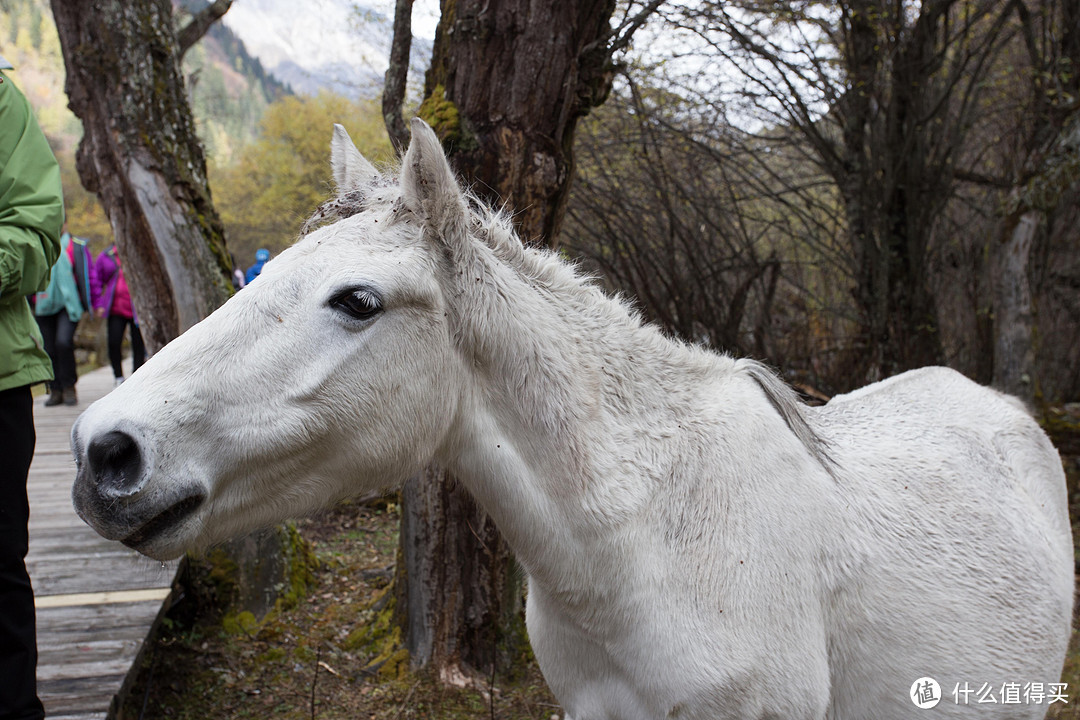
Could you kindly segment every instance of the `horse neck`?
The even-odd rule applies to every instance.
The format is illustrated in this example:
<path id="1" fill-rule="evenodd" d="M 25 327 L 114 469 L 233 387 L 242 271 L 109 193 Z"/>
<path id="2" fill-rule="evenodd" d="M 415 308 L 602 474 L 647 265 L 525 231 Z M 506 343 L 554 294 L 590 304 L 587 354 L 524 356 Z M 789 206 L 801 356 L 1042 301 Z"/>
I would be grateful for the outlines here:
<path id="1" fill-rule="evenodd" d="M 682 400 L 672 378 L 686 378 L 686 371 L 715 372 L 716 359 L 669 341 L 653 328 L 642 326 L 626 307 L 579 281 L 565 265 L 543 266 L 543 255 L 531 258 L 535 265 L 529 275 L 487 254 L 484 267 L 465 273 L 459 301 L 472 309 L 459 308 L 458 341 L 472 368 L 473 387 L 460 412 L 459 433 L 444 461 L 492 516 L 533 578 L 587 565 L 572 560 L 593 553 L 597 538 L 647 503 L 653 490 L 648 478 L 626 470 L 637 465 L 633 452 L 649 452 L 657 416 L 674 416 L 673 404 Z"/>

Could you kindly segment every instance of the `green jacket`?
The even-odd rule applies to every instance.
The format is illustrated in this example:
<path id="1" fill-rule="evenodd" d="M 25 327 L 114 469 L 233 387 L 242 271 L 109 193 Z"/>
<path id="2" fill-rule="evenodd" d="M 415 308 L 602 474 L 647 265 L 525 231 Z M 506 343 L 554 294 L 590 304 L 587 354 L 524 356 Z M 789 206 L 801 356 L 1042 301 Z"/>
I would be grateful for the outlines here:
<path id="1" fill-rule="evenodd" d="M 64 218 L 63 203 L 59 167 L 45 137 L 33 116 L 28 101 L 4 73 L 0 72 L 0 391 L 52 379 L 51 361 L 43 349 L 41 335 L 25 296 L 44 289 L 48 283 L 50 269 L 59 256 L 60 248 L 59 239 Z"/>

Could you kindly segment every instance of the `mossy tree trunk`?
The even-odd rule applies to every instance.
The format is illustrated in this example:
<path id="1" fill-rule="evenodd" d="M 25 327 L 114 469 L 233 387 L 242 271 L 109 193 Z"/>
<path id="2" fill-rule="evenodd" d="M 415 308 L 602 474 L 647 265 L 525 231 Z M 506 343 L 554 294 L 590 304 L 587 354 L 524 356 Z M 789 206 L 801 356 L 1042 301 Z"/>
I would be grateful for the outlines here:
<path id="1" fill-rule="evenodd" d="M 650 3 L 612 29 L 615 0 L 578 0 L 539 4 L 524 0 L 441 0 L 441 15 L 419 115 L 437 131 L 456 171 L 473 190 L 496 205 L 506 203 L 522 238 L 552 247 L 557 241 L 573 174 L 572 138 L 578 120 L 607 98 L 614 75 L 612 57 L 660 3 Z M 473 672 L 494 673 L 492 664 L 512 653 L 523 636 L 520 625 L 521 579 L 508 548 L 491 521 L 456 482 L 436 467 L 407 483 L 403 496 L 401 555 L 397 576 L 399 609 L 414 667 L 427 666 L 446 682 L 463 681 Z"/>
<path id="2" fill-rule="evenodd" d="M 77 152 L 77 168 L 84 187 L 97 194 L 109 218 L 148 348 L 153 352 L 221 305 L 231 295 L 230 262 L 225 248 L 224 227 L 212 203 L 206 177 L 206 163 L 190 111 L 181 75 L 170 0 L 51 0 L 67 71 L 66 89 L 70 107 L 83 123 L 84 135 Z"/>
<path id="3" fill-rule="evenodd" d="M 179 56 L 170 0 L 51 0 L 67 72 L 66 88 L 70 107 L 83 124 L 84 134 L 77 152 L 77 167 L 82 184 L 98 197 L 109 218 L 146 345 L 154 352 L 224 303 L 232 293 L 231 266 L 225 244 L 224 227 L 211 201 L 202 146 L 198 140 L 179 65 Z M 283 582 L 286 569 L 279 532 L 271 530 L 226 545 L 224 551 L 236 569 L 237 593 L 248 610 L 265 610 L 274 600 L 267 595 Z"/>
<path id="4" fill-rule="evenodd" d="M 613 0 L 579 0 L 539 4 L 522 0 L 443 0 L 430 68 L 425 79 L 425 98 L 418 113 L 438 132 L 454 166 L 474 190 L 496 204 L 506 201 L 514 212 L 515 223 L 524 240 L 554 245 L 562 222 L 573 175 L 573 136 L 578 120 L 607 98 L 614 75 L 611 56 L 623 38 L 610 27 L 616 4 Z"/>
<path id="5" fill-rule="evenodd" d="M 429 668 L 443 683 L 465 685 L 477 670 L 487 675 L 508 661 L 525 639 L 520 620 L 521 579 L 512 556 L 491 520 L 441 467 L 431 466 L 403 487 L 399 562 L 395 584 L 398 619 L 405 629 L 405 642 L 414 668 Z"/>

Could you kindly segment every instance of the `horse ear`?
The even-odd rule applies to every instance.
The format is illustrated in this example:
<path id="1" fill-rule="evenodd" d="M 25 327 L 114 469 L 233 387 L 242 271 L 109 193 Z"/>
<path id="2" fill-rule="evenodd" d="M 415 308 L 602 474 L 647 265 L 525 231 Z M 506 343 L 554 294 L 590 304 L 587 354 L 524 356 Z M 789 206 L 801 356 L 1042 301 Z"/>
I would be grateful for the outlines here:
<path id="1" fill-rule="evenodd" d="M 335 184 L 339 196 L 346 193 L 360 190 L 379 177 L 379 172 L 358 150 L 343 126 L 335 123 L 331 145 L 331 162 Z"/>
<path id="2" fill-rule="evenodd" d="M 444 153 L 440 142 L 430 125 L 415 117 L 411 122 L 412 139 L 403 160 L 401 176 L 401 186 L 405 205 L 423 220 L 428 230 L 435 233 L 441 241 L 452 247 L 463 245 L 466 235 L 466 200 Z"/>

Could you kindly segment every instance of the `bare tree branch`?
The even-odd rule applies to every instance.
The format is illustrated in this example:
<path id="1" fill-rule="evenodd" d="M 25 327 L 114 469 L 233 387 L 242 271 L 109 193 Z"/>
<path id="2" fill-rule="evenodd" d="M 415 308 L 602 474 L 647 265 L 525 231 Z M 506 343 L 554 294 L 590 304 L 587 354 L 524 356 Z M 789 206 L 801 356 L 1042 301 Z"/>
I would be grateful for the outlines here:
<path id="1" fill-rule="evenodd" d="M 999 189 L 1009 189 L 1014 186 L 1014 182 L 1011 178 L 990 176 L 971 170 L 958 169 L 953 172 L 954 177 L 959 181 L 972 183 L 981 186 Z"/>
<path id="2" fill-rule="evenodd" d="M 665 0 L 651 0 L 641 11 L 631 17 L 627 17 L 621 25 L 612 32 L 611 41 L 608 47 L 609 56 L 613 55 L 626 47 L 630 42 L 634 34 L 659 8 Z"/>
<path id="3" fill-rule="evenodd" d="M 217 0 L 192 16 L 189 23 L 177 33 L 177 45 L 179 56 L 181 60 L 188 50 L 204 36 L 211 26 L 225 14 L 231 7 L 233 0 Z"/>
<path id="4" fill-rule="evenodd" d="M 408 143 L 409 135 L 403 116 L 402 107 L 406 88 L 412 39 L 411 22 L 413 0 L 397 0 L 395 6 L 394 29 L 388 68 L 385 75 L 385 82 L 382 100 L 382 111 L 387 131 L 396 150 L 400 153 Z"/>

